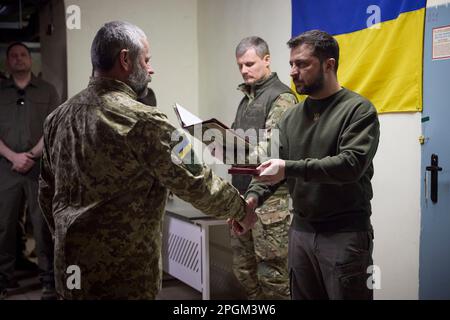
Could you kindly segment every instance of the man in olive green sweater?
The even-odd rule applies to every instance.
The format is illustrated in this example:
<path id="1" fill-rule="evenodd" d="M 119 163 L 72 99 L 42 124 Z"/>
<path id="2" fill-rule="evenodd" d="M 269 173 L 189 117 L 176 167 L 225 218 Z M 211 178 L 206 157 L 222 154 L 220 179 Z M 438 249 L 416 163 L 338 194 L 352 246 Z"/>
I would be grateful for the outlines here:
<path id="1" fill-rule="evenodd" d="M 372 192 L 371 179 L 374 173 L 372 161 L 377 149 L 379 138 L 379 124 L 375 108 L 368 100 L 357 94 L 340 86 L 337 77 L 339 50 L 337 41 L 325 32 L 314 30 L 303 33 L 287 42 L 290 49 L 291 76 L 298 93 L 308 95 L 306 100 L 286 112 L 278 125 L 280 159 L 272 159 L 260 165 L 261 174 L 251 184 L 245 197 L 255 205 L 261 205 L 286 179 L 293 202 L 294 214 L 289 240 L 289 266 L 292 299 L 373 299 L 367 271 L 372 262 L 373 231 L 370 220 Z"/>

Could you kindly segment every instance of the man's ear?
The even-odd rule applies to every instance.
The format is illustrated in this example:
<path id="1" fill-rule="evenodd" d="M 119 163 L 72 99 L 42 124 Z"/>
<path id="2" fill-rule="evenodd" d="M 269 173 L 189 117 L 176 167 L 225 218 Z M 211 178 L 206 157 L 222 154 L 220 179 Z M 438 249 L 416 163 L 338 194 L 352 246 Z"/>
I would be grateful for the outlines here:
<path id="1" fill-rule="evenodd" d="M 263 60 L 267 67 L 268 65 L 269 67 L 271 60 L 270 55 L 268 54 L 264 56 L 263 59 Z"/>
<path id="2" fill-rule="evenodd" d="M 132 63 L 128 49 L 121 49 L 121 50 L 119 53 L 119 63 L 121 67 L 123 70 L 128 72 L 132 70 Z"/>
<path id="3" fill-rule="evenodd" d="M 336 62 L 337 61 L 333 58 L 330 58 L 326 60 L 325 65 L 325 70 L 328 72 L 332 72 L 334 73 Z"/>

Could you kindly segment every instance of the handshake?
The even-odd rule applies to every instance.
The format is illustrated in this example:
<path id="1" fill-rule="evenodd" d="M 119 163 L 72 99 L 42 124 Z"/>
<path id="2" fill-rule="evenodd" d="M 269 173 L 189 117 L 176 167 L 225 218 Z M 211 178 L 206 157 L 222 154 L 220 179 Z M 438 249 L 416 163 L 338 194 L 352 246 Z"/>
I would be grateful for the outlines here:
<path id="1" fill-rule="evenodd" d="M 257 180 L 265 184 L 271 185 L 276 184 L 280 182 L 286 178 L 285 173 L 285 161 L 281 159 L 272 159 L 263 163 L 255 169 L 259 174 L 253 177 Z M 227 220 L 231 230 L 237 235 L 240 236 L 244 234 L 253 227 L 256 222 L 257 218 L 255 211 L 257 204 L 257 199 L 254 197 L 249 197 L 246 201 L 246 215 L 244 219 L 240 221 L 233 219 L 229 219 Z"/>
<path id="2" fill-rule="evenodd" d="M 253 227 L 257 220 L 257 216 L 255 212 L 257 205 L 257 198 L 251 197 L 246 200 L 246 206 L 245 210 L 247 215 L 240 221 L 233 219 L 228 219 L 227 221 L 231 229 L 236 235 L 240 236 L 244 234 Z"/>

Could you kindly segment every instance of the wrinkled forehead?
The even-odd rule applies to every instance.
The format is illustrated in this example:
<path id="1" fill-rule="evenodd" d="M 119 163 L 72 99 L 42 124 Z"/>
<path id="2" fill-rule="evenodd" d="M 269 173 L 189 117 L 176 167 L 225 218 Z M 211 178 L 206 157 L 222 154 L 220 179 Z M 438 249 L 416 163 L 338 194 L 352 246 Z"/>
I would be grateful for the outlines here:
<path id="1" fill-rule="evenodd" d="M 148 40 L 146 37 L 141 38 L 140 40 L 142 44 L 142 54 L 145 54 L 143 55 L 148 56 L 150 51 L 150 48 Z"/>

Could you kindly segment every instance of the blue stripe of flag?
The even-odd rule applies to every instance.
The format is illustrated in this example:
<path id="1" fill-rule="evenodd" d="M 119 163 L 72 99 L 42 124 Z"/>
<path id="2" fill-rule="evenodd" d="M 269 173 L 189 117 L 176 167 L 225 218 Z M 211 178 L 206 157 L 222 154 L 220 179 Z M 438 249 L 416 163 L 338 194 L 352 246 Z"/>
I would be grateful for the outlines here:
<path id="1" fill-rule="evenodd" d="M 395 19 L 402 13 L 424 8 L 426 4 L 426 0 L 292 0 L 292 35 L 295 36 L 305 31 L 316 29 L 324 30 L 333 35 L 349 33 L 367 28 L 367 20 L 372 13 L 367 13 L 368 7 L 372 5 L 379 5 L 381 16 L 381 22 L 387 21 Z"/>

